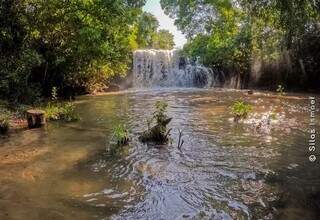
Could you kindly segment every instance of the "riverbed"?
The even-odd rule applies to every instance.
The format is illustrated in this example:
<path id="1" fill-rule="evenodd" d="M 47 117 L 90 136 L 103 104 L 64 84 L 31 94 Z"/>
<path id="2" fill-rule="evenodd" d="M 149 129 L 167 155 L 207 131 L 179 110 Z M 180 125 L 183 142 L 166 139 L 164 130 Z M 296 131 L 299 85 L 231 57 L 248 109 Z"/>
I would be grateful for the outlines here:
<path id="1" fill-rule="evenodd" d="M 157 89 L 153 90 L 128 91 L 105 95 L 79 97 L 76 102 L 77 110 L 81 118 L 79 122 L 68 123 L 54 122 L 41 129 L 27 130 L 11 133 L 9 137 L 0 139 L 0 219 L 16 220 L 69 219 L 255 219 L 320 219 L 320 170 L 319 159 L 313 163 L 309 161 L 308 143 L 309 137 L 309 95 L 301 94 L 289 94 L 282 96 L 272 93 L 259 92 L 249 95 L 244 91 L 212 89 Z M 168 104 L 168 115 L 174 119 L 169 125 L 172 130 L 170 143 L 164 147 L 141 143 L 138 139 L 139 134 L 147 128 L 147 118 L 151 117 L 156 100 L 165 100 Z M 130 144 L 122 149 L 115 155 L 108 154 L 107 150 L 110 146 L 112 130 L 121 123 L 126 124 L 130 131 Z M 230 107 L 235 100 L 242 100 L 253 105 L 253 113 L 247 120 L 237 123 L 233 122 Z M 184 142 L 180 150 L 177 146 L 179 130 L 183 133 L 182 138 Z M 261 123 L 268 114 L 273 116 L 271 123 Z M 319 121 L 315 127 L 320 131 Z"/>

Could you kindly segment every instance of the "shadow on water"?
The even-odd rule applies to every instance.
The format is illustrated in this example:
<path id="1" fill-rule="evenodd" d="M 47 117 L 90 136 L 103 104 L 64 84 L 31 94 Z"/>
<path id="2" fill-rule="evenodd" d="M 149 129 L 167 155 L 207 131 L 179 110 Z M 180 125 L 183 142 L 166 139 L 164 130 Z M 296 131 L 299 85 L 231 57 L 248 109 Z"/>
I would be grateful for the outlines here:
<path id="1" fill-rule="evenodd" d="M 81 97 L 77 103 L 77 110 L 83 120 L 72 124 L 52 123 L 44 129 L 27 131 L 15 134 L 7 140 L 1 140 L 0 155 L 0 219 L 241 219 L 319 219 L 319 164 L 310 164 L 307 160 L 306 146 L 307 141 L 308 115 L 307 111 L 308 101 L 306 96 L 302 95 L 291 96 L 282 98 L 272 94 L 259 93 L 249 96 L 240 91 L 217 90 L 174 89 L 131 92 L 90 97 Z M 168 114 L 174 120 L 170 123 L 172 143 L 160 148 L 140 143 L 137 136 L 146 128 L 146 119 L 153 113 L 153 105 L 158 100 L 165 100 L 169 103 Z M 277 124 L 269 130 L 258 132 L 249 124 L 233 124 L 230 108 L 233 101 L 241 98 L 254 105 L 254 112 L 261 114 L 271 110 L 286 114 Z M 111 156 L 105 151 L 110 142 L 112 129 L 121 122 L 126 124 L 130 131 L 131 143 L 116 155 Z M 178 129 L 182 129 L 184 144 L 181 149 L 177 149 Z"/>

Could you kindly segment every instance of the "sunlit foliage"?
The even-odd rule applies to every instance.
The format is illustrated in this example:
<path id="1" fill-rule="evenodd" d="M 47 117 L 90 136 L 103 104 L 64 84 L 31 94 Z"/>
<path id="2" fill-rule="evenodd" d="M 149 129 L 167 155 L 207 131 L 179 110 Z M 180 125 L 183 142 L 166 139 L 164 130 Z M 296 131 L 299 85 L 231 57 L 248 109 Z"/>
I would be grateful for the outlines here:
<path id="1" fill-rule="evenodd" d="M 312 0 L 290 1 L 292 0 L 268 0 L 264 1 L 256 0 L 191 0 L 187 1 L 169 0 L 161 0 L 161 4 L 167 14 L 176 20 L 175 22 L 179 29 L 185 33 L 189 39 L 184 51 L 187 56 L 200 59 L 204 64 L 223 70 L 226 73 L 238 74 L 242 79 L 246 79 L 252 69 L 254 63 L 258 62 L 260 66 L 265 67 L 262 71 L 269 69 L 279 72 L 281 83 L 301 86 L 301 83 L 307 86 L 315 87 L 314 82 L 320 81 L 320 73 L 316 70 L 319 63 L 314 60 L 320 60 L 319 53 L 314 53 L 319 44 L 315 43 L 315 39 L 320 40 L 319 29 L 319 4 Z M 307 36 L 313 36 L 313 41 L 306 42 Z M 279 66 L 285 62 L 285 68 L 274 68 Z M 307 51 L 303 48 L 307 46 L 310 50 Z M 308 55 L 302 55 L 302 51 Z"/>
<path id="2" fill-rule="evenodd" d="M 72 92 L 87 92 L 100 83 L 115 75 L 125 75 L 131 62 L 131 50 L 130 37 L 137 18 L 141 12 L 140 8 L 146 1 L 135 1 L 115 0 L 111 1 L 99 0 L 72 0 L 68 1 L 52 0 L 45 1 L 41 0 L 27 0 L 21 1 L 9 0 L 0 2 L 0 44 L 0 73 L 1 81 L 0 86 L 1 96 L 22 102 L 28 102 L 34 100 L 33 96 L 50 95 L 52 87 L 58 87 L 62 94 L 67 95 Z"/>

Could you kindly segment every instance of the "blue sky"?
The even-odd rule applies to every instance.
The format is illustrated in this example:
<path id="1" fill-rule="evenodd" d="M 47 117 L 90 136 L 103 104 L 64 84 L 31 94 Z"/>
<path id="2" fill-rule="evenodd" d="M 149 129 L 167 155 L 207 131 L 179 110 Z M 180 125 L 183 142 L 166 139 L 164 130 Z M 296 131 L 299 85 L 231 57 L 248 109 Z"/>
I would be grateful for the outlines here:
<path id="1" fill-rule="evenodd" d="M 163 10 L 162 9 L 160 4 L 160 0 L 148 0 L 146 4 L 143 8 L 143 10 L 152 14 L 158 19 L 160 26 L 159 28 L 169 30 L 174 36 L 174 40 L 177 48 L 178 47 L 182 47 L 186 42 L 187 41 L 185 37 L 177 28 L 174 24 L 174 20 L 165 15 Z"/>

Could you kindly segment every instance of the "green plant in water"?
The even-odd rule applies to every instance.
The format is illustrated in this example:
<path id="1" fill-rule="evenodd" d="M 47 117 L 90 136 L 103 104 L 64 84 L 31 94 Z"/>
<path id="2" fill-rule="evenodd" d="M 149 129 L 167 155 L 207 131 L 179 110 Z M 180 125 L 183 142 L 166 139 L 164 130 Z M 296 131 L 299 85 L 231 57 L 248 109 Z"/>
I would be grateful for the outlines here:
<path id="1" fill-rule="evenodd" d="M 4 112 L 2 113 L 0 113 L 0 136 L 1 134 L 3 135 L 7 133 L 9 129 L 9 117 L 8 113 Z"/>
<path id="2" fill-rule="evenodd" d="M 61 104 L 62 103 L 55 103 L 49 102 L 47 106 L 45 107 L 46 117 L 50 120 L 62 120 L 68 122 L 76 121 L 80 119 L 80 118 L 76 112 L 75 111 L 75 106 L 73 103 L 69 102 Z"/>
<path id="3" fill-rule="evenodd" d="M 129 141 L 129 132 L 125 125 L 121 124 L 119 125 L 113 129 L 112 140 L 112 144 L 110 145 L 109 152 L 111 155 L 115 155 L 121 147 L 127 145 Z"/>
<path id="4" fill-rule="evenodd" d="M 167 130 L 167 126 L 170 122 L 173 119 L 168 117 L 166 112 L 167 110 L 168 105 L 166 102 L 162 101 L 157 101 L 155 105 L 155 110 L 153 113 L 153 117 L 147 120 L 148 128 L 145 132 L 144 131 L 140 137 L 141 142 L 147 142 L 166 143 L 168 140 L 168 136 L 170 132 L 171 129 Z M 152 122 L 155 122 L 155 126 L 151 127 Z"/>
<path id="5" fill-rule="evenodd" d="M 232 114 L 234 115 L 234 121 L 237 122 L 241 119 L 243 119 L 247 118 L 248 114 L 252 111 L 252 105 L 244 103 L 243 101 L 236 101 L 231 107 Z"/>
<path id="6" fill-rule="evenodd" d="M 285 90 L 283 86 L 282 85 L 278 85 L 276 92 L 280 95 L 282 96 L 285 95 Z"/>
<path id="7" fill-rule="evenodd" d="M 129 140 L 129 134 L 128 130 L 125 125 L 118 125 L 118 126 L 114 128 L 113 135 L 113 137 L 118 146 L 122 146 L 128 144 Z"/>
<path id="8" fill-rule="evenodd" d="M 168 115 L 167 117 L 166 112 L 168 105 L 166 102 L 162 101 L 157 101 L 155 105 L 156 110 L 155 111 L 153 114 L 153 119 L 155 119 L 157 124 L 162 124 L 168 119 Z"/>

